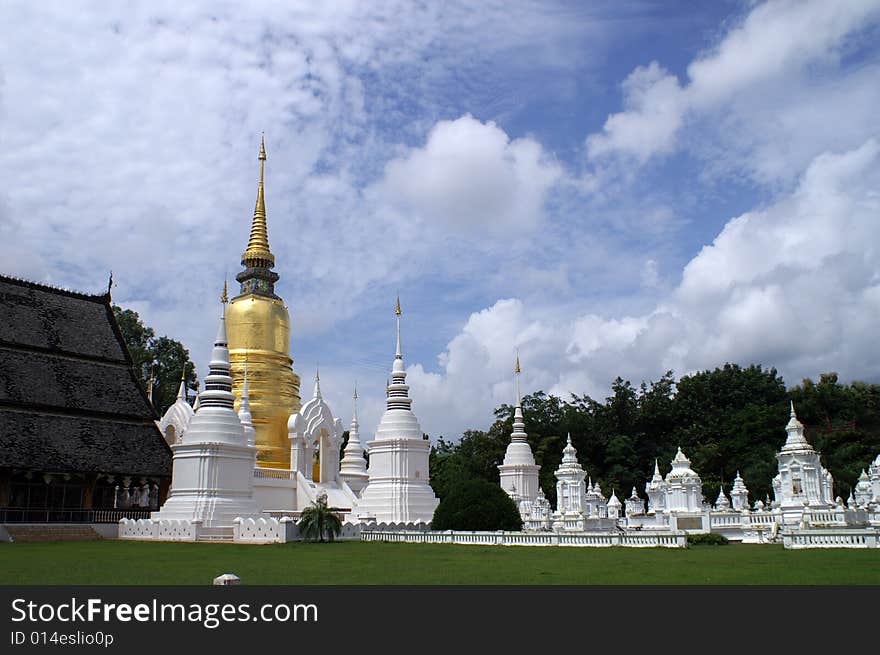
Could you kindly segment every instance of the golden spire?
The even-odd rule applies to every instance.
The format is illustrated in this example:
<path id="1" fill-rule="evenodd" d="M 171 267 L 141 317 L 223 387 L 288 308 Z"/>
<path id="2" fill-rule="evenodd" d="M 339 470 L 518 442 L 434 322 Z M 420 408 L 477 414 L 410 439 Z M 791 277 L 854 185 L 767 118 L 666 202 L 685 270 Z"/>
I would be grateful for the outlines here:
<path id="1" fill-rule="evenodd" d="M 395 313 L 399 317 L 402 313 L 400 303 L 399 295 L 398 293 L 397 299 Z"/>
<path id="2" fill-rule="evenodd" d="M 220 299 L 221 303 L 225 304 L 228 303 L 228 293 L 227 282 L 224 278 L 224 281 L 223 290 Z"/>
<path id="3" fill-rule="evenodd" d="M 519 357 L 517 352 L 516 358 L 515 371 L 517 374 L 521 373 L 520 362 Z"/>
<path id="4" fill-rule="evenodd" d="M 266 213 L 264 194 L 264 165 L 267 158 L 266 154 L 264 137 L 261 137 L 261 143 L 259 155 L 260 165 L 260 176 L 252 225 L 248 246 L 242 257 L 242 264 L 246 266 L 269 268 L 274 267 L 274 256 L 269 249 Z"/>

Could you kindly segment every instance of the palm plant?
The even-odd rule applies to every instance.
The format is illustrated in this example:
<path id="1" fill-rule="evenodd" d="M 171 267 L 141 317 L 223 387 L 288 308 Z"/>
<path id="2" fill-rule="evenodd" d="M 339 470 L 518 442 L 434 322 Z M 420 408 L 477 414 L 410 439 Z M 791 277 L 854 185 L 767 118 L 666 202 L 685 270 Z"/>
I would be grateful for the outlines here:
<path id="1" fill-rule="evenodd" d="M 322 543 L 326 534 L 329 541 L 333 541 L 342 529 L 342 523 L 340 519 L 334 512 L 333 508 L 328 507 L 326 494 L 321 494 L 311 505 L 303 510 L 298 525 L 301 534 L 304 538 L 312 540 L 319 539 Z"/>

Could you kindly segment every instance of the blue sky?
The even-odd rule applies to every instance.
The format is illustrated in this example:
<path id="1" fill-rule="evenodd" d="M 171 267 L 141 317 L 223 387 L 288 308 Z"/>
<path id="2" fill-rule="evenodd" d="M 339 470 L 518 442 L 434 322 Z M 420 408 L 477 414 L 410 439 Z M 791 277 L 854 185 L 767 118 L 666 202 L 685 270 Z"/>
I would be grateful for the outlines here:
<path id="1" fill-rule="evenodd" d="M 297 3 L 135 3 L 123 11 L 98 3 L 3 3 L 0 57 L 0 250 L 2 272 L 87 291 L 101 291 L 112 268 L 115 298 L 161 332 L 183 341 L 204 374 L 223 276 L 234 277 L 248 234 L 256 187 L 259 134 L 266 133 L 269 236 L 293 322 L 292 354 L 306 394 L 320 362 L 324 394 L 346 422 L 352 386 L 358 381 L 363 431 L 368 439 L 383 410 L 383 390 L 394 348 L 394 297 L 399 291 L 404 309 L 404 346 L 415 410 L 426 433 L 455 437 L 466 427 L 487 428 L 494 407 L 511 399 L 514 352 L 523 357 L 523 389 L 604 397 L 617 374 L 636 383 L 672 369 L 679 375 L 728 362 L 775 364 L 790 385 L 833 369 L 848 379 L 880 380 L 873 338 L 880 315 L 880 83 L 880 1 L 669 2 Z"/>

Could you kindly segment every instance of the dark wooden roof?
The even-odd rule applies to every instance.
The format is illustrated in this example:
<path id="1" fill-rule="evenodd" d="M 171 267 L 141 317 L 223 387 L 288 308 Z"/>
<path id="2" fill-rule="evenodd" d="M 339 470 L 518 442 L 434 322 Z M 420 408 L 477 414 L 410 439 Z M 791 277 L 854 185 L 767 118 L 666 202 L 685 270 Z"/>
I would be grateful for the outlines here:
<path id="1" fill-rule="evenodd" d="M 134 373 L 132 363 L 112 311 L 109 294 L 88 295 L 0 276 L 0 467 L 34 469 L 52 472 L 96 472 L 167 477 L 171 472 L 171 452 L 154 422 L 156 415 Z"/>

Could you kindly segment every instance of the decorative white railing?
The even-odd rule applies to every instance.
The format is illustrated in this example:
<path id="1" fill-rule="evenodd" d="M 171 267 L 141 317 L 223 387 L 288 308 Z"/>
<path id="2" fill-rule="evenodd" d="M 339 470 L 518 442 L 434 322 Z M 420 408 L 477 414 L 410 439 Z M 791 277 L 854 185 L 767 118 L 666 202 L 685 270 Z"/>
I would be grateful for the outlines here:
<path id="1" fill-rule="evenodd" d="M 710 513 L 710 528 L 737 527 L 741 527 L 743 520 L 741 513 L 727 514 L 722 514 Z"/>
<path id="2" fill-rule="evenodd" d="M 543 546 L 602 547 L 652 547 L 683 548 L 687 546 L 687 538 L 685 532 L 657 532 L 636 534 L 626 533 L 535 533 L 513 532 L 474 532 L 438 531 L 426 532 L 404 531 L 393 532 L 374 530 L 361 532 L 361 540 L 366 541 L 376 541 L 418 543 L 447 543 L 463 545 Z"/>
<path id="3" fill-rule="evenodd" d="M 782 537 L 784 547 L 788 549 L 823 548 L 880 548 L 880 530 L 872 529 L 849 529 L 821 528 L 819 529 L 804 529 L 783 533 Z"/>
<path id="4" fill-rule="evenodd" d="M 273 479 L 290 480 L 293 476 L 292 471 L 285 469 L 259 468 L 254 468 L 254 478 L 259 479 Z"/>

